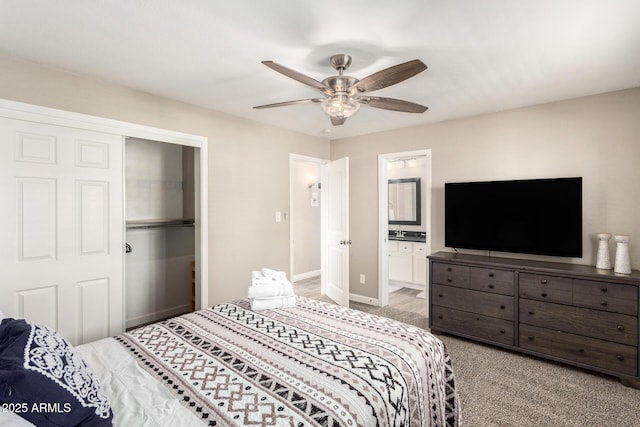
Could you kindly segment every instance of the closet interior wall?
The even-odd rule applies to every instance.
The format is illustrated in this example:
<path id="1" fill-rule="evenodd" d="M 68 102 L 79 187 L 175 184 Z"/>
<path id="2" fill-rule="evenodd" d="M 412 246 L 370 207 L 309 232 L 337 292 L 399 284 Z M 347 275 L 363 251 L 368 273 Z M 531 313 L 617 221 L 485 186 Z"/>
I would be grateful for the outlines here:
<path id="1" fill-rule="evenodd" d="M 194 148 L 180 145 L 132 138 L 127 138 L 125 145 L 125 213 L 127 226 L 125 240 L 132 250 L 125 256 L 125 324 L 128 328 L 191 311 L 191 263 L 195 260 L 194 197 Z"/>

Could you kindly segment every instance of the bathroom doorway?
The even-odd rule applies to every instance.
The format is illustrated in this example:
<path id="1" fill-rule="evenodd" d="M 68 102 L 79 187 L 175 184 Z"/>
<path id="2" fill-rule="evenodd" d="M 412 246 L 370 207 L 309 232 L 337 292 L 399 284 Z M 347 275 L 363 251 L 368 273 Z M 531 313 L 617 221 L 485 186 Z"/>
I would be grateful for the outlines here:
<path id="1" fill-rule="evenodd" d="M 431 150 L 416 150 L 416 151 L 382 154 L 378 156 L 379 243 L 378 297 L 381 306 L 391 306 L 400 310 L 411 311 L 428 316 L 428 265 L 426 257 L 431 253 Z"/>

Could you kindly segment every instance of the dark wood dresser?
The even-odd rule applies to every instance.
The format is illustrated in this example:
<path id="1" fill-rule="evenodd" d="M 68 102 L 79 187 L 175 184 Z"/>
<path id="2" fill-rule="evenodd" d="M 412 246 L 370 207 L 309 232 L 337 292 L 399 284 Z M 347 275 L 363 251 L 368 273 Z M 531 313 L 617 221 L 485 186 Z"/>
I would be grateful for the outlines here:
<path id="1" fill-rule="evenodd" d="M 429 325 L 433 333 L 448 333 L 619 377 L 623 384 L 640 388 L 639 357 L 638 347 L 640 271 L 635 270 L 629 275 L 619 275 L 610 270 L 598 270 L 590 266 L 443 252 L 439 252 L 429 256 L 430 310 Z"/>

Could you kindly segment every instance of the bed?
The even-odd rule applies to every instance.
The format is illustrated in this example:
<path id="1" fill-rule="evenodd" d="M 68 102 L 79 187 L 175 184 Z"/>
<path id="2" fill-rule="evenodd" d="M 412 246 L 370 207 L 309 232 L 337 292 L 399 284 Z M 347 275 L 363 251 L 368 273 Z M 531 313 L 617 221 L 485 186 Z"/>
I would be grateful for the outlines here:
<path id="1" fill-rule="evenodd" d="M 249 300 L 239 300 L 139 328 L 123 334 L 76 347 L 77 352 L 91 370 L 112 408 L 113 424 L 127 426 L 189 426 L 200 425 L 223 426 L 403 426 L 456 426 L 460 424 L 460 408 L 451 361 L 441 340 L 422 329 L 389 319 L 315 300 L 298 297 L 294 308 L 251 311 Z"/>

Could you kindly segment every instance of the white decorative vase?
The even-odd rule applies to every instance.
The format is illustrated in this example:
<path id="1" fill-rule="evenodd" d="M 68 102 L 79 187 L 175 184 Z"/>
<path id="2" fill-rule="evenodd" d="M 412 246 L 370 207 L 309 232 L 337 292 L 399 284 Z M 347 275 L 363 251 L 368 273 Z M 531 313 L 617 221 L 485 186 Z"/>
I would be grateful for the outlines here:
<path id="1" fill-rule="evenodd" d="M 629 236 L 625 235 L 614 235 L 614 239 L 616 243 L 615 265 L 614 270 L 615 273 L 626 274 L 630 274 L 631 272 L 630 262 L 629 247 L 628 249 Z"/>
<path id="2" fill-rule="evenodd" d="M 612 268 L 611 263 L 609 248 L 609 241 L 612 235 L 608 233 L 598 233 L 597 236 L 599 241 L 598 246 L 596 264 L 596 269 L 606 269 L 608 270 Z"/>

